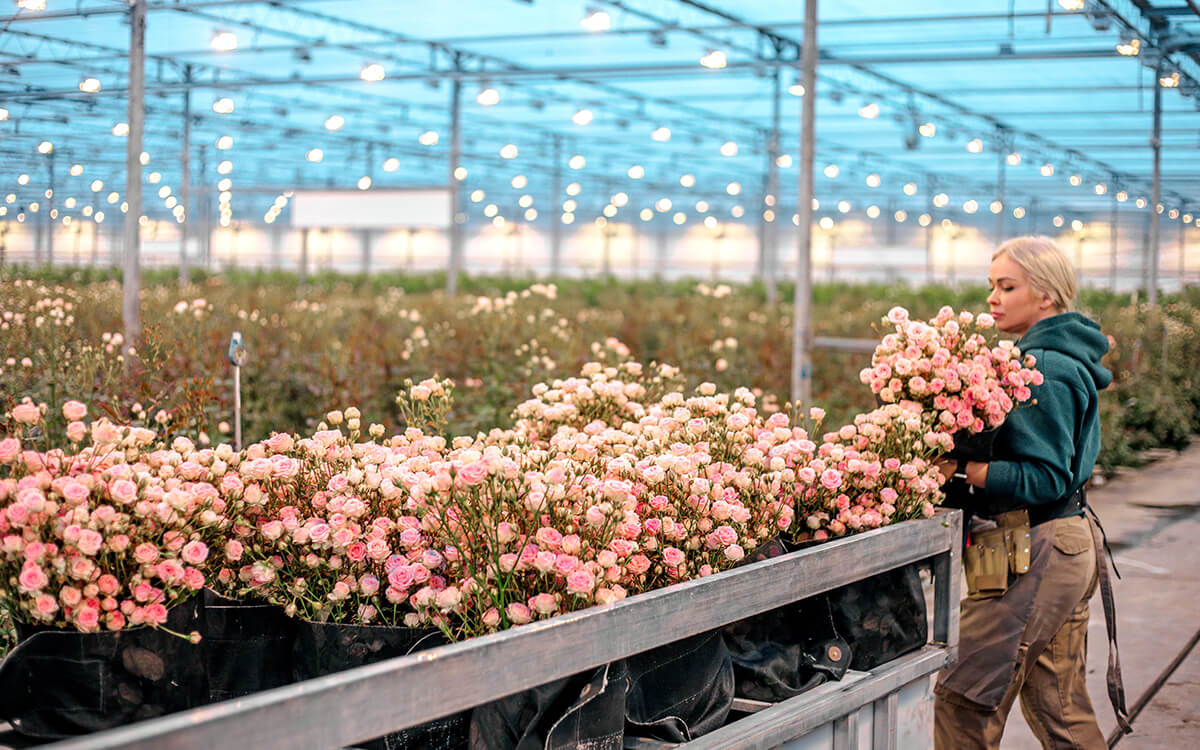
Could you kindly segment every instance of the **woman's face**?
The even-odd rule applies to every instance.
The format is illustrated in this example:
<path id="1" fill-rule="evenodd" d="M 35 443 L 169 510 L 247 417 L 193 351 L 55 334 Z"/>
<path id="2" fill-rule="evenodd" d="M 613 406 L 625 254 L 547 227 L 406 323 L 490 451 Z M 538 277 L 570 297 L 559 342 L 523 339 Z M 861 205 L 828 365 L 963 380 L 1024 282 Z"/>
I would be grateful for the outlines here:
<path id="1" fill-rule="evenodd" d="M 1004 332 L 1021 336 L 1038 321 L 1056 314 L 1052 300 L 1049 296 L 1034 289 L 1026 272 L 1006 254 L 994 259 L 990 266 L 988 282 L 991 290 L 987 300 L 998 329 Z"/>

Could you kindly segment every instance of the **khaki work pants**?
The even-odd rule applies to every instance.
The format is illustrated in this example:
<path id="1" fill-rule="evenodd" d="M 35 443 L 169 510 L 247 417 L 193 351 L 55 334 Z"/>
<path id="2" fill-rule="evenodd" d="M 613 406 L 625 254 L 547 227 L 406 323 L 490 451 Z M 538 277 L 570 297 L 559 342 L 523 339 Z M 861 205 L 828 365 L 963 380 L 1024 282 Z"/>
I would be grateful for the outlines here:
<path id="1" fill-rule="evenodd" d="M 1084 516 L 1053 520 L 1035 528 L 1034 550 L 1043 560 L 1035 560 L 1029 573 L 1017 578 L 1002 598 L 962 601 L 960 624 L 960 663 L 941 672 L 935 691 L 935 750 L 998 749 L 1009 712 L 1018 695 L 1026 721 L 1045 749 L 1107 749 L 1086 689 L 1085 663 L 1089 602 L 1097 587 L 1097 557 L 1088 520 Z M 994 624 L 1007 619 L 1025 623 L 1005 631 Z M 1000 664 L 1002 669 L 972 667 L 972 654 L 977 664 Z M 989 697 L 983 702 L 972 700 L 962 692 Z M 998 660 L 988 658 L 997 653 L 1012 655 Z"/>

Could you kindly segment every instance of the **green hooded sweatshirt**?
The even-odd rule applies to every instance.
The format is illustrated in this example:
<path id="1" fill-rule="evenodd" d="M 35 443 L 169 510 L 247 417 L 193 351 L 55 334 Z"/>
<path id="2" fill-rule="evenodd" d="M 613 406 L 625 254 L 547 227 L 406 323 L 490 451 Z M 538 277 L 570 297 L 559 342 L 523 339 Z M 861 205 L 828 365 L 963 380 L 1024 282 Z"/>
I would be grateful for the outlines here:
<path id="1" fill-rule="evenodd" d="M 1033 354 L 1044 377 L 1043 385 L 1031 387 L 1033 399 L 1012 411 L 997 433 L 985 486 L 988 505 L 997 508 L 1035 506 L 1042 517 L 1055 518 L 1062 514 L 1052 507 L 1065 503 L 1089 478 L 1100 450 L 1101 438 L 1097 393 L 1112 383 L 1112 375 L 1101 363 L 1109 342 L 1097 324 L 1079 313 L 1067 312 L 1036 322 L 1016 343 L 1022 353 Z"/>

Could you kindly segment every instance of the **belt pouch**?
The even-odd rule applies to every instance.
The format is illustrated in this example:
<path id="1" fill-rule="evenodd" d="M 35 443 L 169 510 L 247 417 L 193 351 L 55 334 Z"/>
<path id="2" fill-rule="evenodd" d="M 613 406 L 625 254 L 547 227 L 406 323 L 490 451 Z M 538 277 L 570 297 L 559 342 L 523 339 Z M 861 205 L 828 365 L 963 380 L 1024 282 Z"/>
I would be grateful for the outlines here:
<path id="1" fill-rule="evenodd" d="M 968 597 L 974 599 L 984 599 L 1003 595 L 1007 588 L 1009 571 L 1008 548 L 1009 531 L 1002 528 L 993 528 L 973 534 L 973 542 L 964 555 L 964 564 L 968 586 Z"/>
<path id="2" fill-rule="evenodd" d="M 997 515 L 995 519 L 999 527 L 1006 529 L 1007 552 L 1010 572 L 1017 576 L 1028 572 L 1031 562 L 1031 530 L 1028 511 L 1023 508 Z"/>

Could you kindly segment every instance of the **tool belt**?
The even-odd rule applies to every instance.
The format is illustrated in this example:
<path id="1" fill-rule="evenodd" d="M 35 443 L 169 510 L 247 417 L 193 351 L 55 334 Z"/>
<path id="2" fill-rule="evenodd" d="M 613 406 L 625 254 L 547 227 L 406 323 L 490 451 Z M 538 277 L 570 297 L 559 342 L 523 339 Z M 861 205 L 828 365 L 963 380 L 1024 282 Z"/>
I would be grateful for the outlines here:
<path id="1" fill-rule="evenodd" d="M 1031 528 L 1052 520 L 1078 514 L 1086 507 L 1085 489 L 1081 487 L 1063 502 L 1028 508 L 1021 508 L 993 515 L 996 527 L 970 532 L 971 543 L 964 549 L 963 560 L 967 579 L 969 599 L 983 599 L 1002 596 L 1008 588 L 1010 574 L 1016 576 L 1026 573 L 1030 567 Z"/>
<path id="2" fill-rule="evenodd" d="M 969 598 L 982 599 L 1002 596 L 1008 588 L 1009 575 L 1021 575 L 1028 571 L 1030 566 L 1031 528 L 1028 511 L 1023 508 L 996 515 L 996 527 L 972 533 L 971 543 L 964 552 L 963 562 L 966 574 Z"/>

